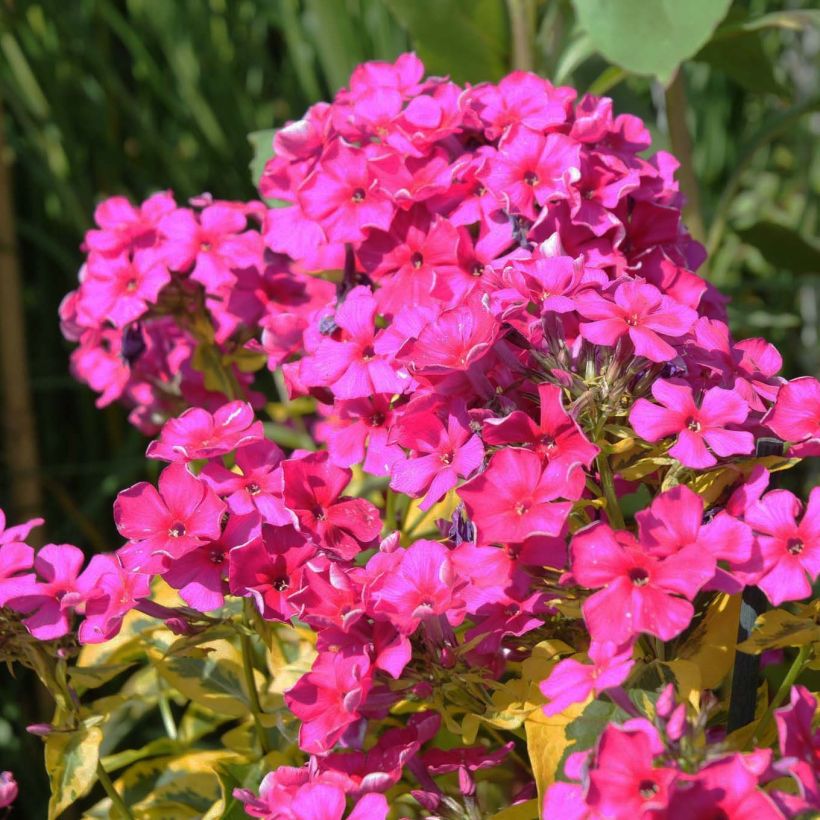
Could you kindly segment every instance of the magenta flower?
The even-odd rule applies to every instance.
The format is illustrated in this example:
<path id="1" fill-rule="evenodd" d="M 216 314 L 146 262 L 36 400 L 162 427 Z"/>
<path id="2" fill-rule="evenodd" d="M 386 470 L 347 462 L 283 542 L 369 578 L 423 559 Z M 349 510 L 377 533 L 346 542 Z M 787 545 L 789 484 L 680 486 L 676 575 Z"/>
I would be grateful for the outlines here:
<path id="1" fill-rule="evenodd" d="M 84 283 L 83 294 L 78 306 L 78 314 L 87 321 L 103 324 L 107 319 L 114 327 L 122 328 L 143 316 L 151 306 L 157 303 L 160 292 L 170 281 L 170 275 L 165 265 L 154 254 L 142 253 L 131 259 L 121 256 L 110 259 L 99 257 L 90 259 L 87 268 L 87 276 Z"/>
<path id="2" fill-rule="evenodd" d="M 583 606 L 584 619 L 594 640 L 623 644 L 639 633 L 647 633 L 668 641 L 682 632 L 689 625 L 694 613 L 691 600 L 702 586 L 714 576 L 715 559 L 697 546 L 688 546 L 662 559 L 642 549 L 628 532 L 613 532 L 609 526 L 600 523 L 592 525 L 574 535 L 571 544 L 571 572 L 576 582 L 584 587 L 601 590 L 587 599 Z M 616 619 L 612 613 L 620 613 Z"/>
<path id="3" fill-rule="evenodd" d="M 403 456 L 401 448 L 388 442 L 389 432 L 393 425 L 393 412 L 390 405 L 390 397 L 384 394 L 375 394 L 371 396 L 348 400 L 340 400 L 335 403 L 336 414 L 329 421 L 324 433 L 332 462 L 341 467 L 348 467 L 362 462 L 364 471 L 373 475 L 389 475 L 391 466 Z"/>
<path id="4" fill-rule="evenodd" d="M 591 695 L 597 695 L 609 688 L 618 686 L 624 682 L 634 664 L 631 642 L 620 646 L 610 642 L 600 642 L 593 640 L 588 648 L 588 655 L 593 664 L 582 663 L 572 658 L 563 659 L 553 668 L 548 679 L 540 684 L 541 693 L 551 701 L 541 708 L 547 716 L 558 714 L 574 703 L 585 701 Z"/>
<path id="5" fill-rule="evenodd" d="M 262 423 L 255 420 L 253 409 L 247 402 L 234 401 L 223 405 L 212 414 L 199 407 L 191 407 L 177 418 L 169 419 L 164 425 L 159 439 L 150 443 L 146 452 L 147 457 L 173 462 L 182 462 L 215 457 L 263 439 L 264 433 Z"/>
<path id="6" fill-rule="evenodd" d="M 455 626 L 464 618 L 463 602 L 458 598 L 458 592 L 463 583 L 455 574 L 448 551 L 441 543 L 421 539 L 401 554 L 401 561 L 392 571 L 382 576 L 381 581 L 372 592 L 377 612 L 384 612 L 398 629 L 405 634 L 412 634 L 423 620 L 437 616 L 445 616 Z"/>
<path id="7" fill-rule="evenodd" d="M 339 141 L 334 144 L 323 157 L 316 169 L 301 186 L 298 193 L 299 200 L 307 217 L 319 223 L 330 242 L 359 242 L 366 236 L 365 231 L 370 228 L 389 230 L 395 208 L 388 195 L 382 188 L 365 151 L 348 146 Z"/>
<path id="8" fill-rule="evenodd" d="M 283 504 L 283 476 L 280 464 L 284 455 L 278 446 L 264 438 L 237 449 L 234 470 L 229 470 L 216 460 L 210 462 L 203 467 L 199 477 L 220 496 L 224 499 L 230 513 L 241 516 L 258 514 L 264 522 L 279 526 L 293 523 L 293 517 Z"/>
<path id="9" fill-rule="evenodd" d="M 6 808 L 12 805 L 18 795 L 18 785 L 12 772 L 8 771 L 0 772 L 0 808 Z"/>
<path id="10" fill-rule="evenodd" d="M 81 596 L 85 600 L 84 619 L 78 630 L 79 641 L 84 644 L 99 643 L 109 640 L 119 632 L 124 616 L 138 605 L 139 600 L 150 595 L 150 575 L 125 569 L 116 554 L 99 554 L 92 557 L 86 569 L 79 578 L 77 586 Z"/>
<path id="11" fill-rule="evenodd" d="M 359 719 L 359 708 L 364 702 L 372 685 L 372 673 L 368 659 L 361 655 L 346 656 L 338 653 L 322 652 L 316 659 L 311 670 L 284 694 L 286 706 L 302 721 L 299 732 L 299 746 L 302 751 L 313 754 L 326 754 L 341 738 L 348 727 Z"/>
<path id="12" fill-rule="evenodd" d="M 341 493 L 351 480 L 352 471 L 330 464 L 326 451 L 283 462 L 284 480 L 284 499 L 286 507 L 296 515 L 300 530 L 318 546 L 345 560 L 353 558 L 363 549 L 372 544 L 381 532 L 382 524 L 378 509 L 366 499 L 341 497 Z"/>
<path id="13" fill-rule="evenodd" d="M 689 547 L 702 550 L 705 554 L 727 562 L 730 569 L 736 568 L 746 573 L 752 569 L 754 538 L 750 527 L 725 511 L 721 511 L 707 523 L 703 525 L 704 505 L 703 498 L 684 485 L 678 485 L 654 498 L 649 508 L 636 513 L 640 545 L 656 556 L 665 558 Z M 740 591 L 743 584 L 729 576 L 723 569 L 718 568 L 712 587 L 733 593 Z"/>
<path id="14" fill-rule="evenodd" d="M 668 804 L 670 789 L 678 774 L 676 769 L 654 765 L 654 758 L 664 752 L 663 744 L 656 728 L 646 719 L 638 718 L 628 721 L 621 726 L 608 725 L 597 743 L 595 765 L 589 775 L 590 782 L 586 803 L 603 817 L 646 817 L 655 811 L 662 812 Z"/>
<path id="15" fill-rule="evenodd" d="M 204 286 L 208 293 L 217 294 L 221 289 L 232 286 L 236 279 L 231 269 L 249 267 L 261 264 L 263 249 L 261 237 L 257 231 L 246 230 L 247 224 L 246 207 L 225 203 L 215 203 L 204 208 L 198 216 L 189 208 L 178 208 L 162 218 L 158 227 L 164 238 L 161 250 L 162 257 L 172 270 L 185 271 L 192 267 L 190 278 Z"/>
<path id="16" fill-rule="evenodd" d="M 4 606 L 6 600 L 16 594 L 21 582 L 21 573 L 32 568 L 34 560 L 34 549 L 23 542 L 32 529 L 44 523 L 42 518 L 33 519 L 23 524 L 5 529 L 6 520 L 4 511 L 0 508 L 0 606 Z"/>
<path id="17" fill-rule="evenodd" d="M 305 541 L 305 537 L 291 526 L 279 527 L 263 525 L 261 536 L 234 548 L 230 552 L 229 584 L 232 595 L 253 597 L 260 613 L 265 619 L 288 621 L 298 610 L 290 601 L 291 597 L 303 587 L 303 574 L 305 565 L 316 553 L 316 546 Z"/>
<path id="18" fill-rule="evenodd" d="M 749 432 L 730 429 L 730 425 L 740 425 L 746 420 L 749 410 L 747 403 L 734 391 L 715 387 L 705 391 L 699 407 L 695 404 L 692 387 L 667 380 L 659 379 L 652 383 L 651 393 L 660 405 L 641 398 L 635 402 L 629 416 L 630 422 L 638 435 L 650 442 L 656 442 L 668 436 L 678 436 L 668 453 L 687 467 L 698 469 L 714 466 L 717 462 L 716 455 L 722 458 L 738 454 L 748 454 L 754 451 L 754 436 Z"/>
<path id="19" fill-rule="evenodd" d="M 815 456 L 820 455 L 820 381 L 811 377 L 803 377 L 791 381 L 782 386 L 778 392 L 775 403 L 764 422 L 777 436 L 785 441 L 798 443 L 790 448 L 790 454 L 798 457 Z"/>
<path id="20" fill-rule="evenodd" d="M 409 458 L 395 462 L 392 467 L 391 488 L 414 497 L 424 496 L 419 509 L 426 511 L 458 484 L 459 477 L 466 478 L 483 464 L 484 448 L 479 436 L 471 432 L 465 410 L 463 406 L 455 411 L 448 412 L 446 426 L 437 414 L 424 409 L 403 415 L 394 427 L 393 440 L 411 451 Z"/>
<path id="21" fill-rule="evenodd" d="M 784 816 L 778 809 L 771 797 L 759 787 L 761 771 L 760 751 L 749 755 L 735 754 L 729 755 L 707 765 L 692 776 L 682 777 L 671 795 L 666 816 L 671 820 L 689 820 L 694 817 L 718 817 L 730 820 L 781 820 Z M 766 760 L 770 759 L 771 753 L 765 749 Z"/>
<path id="22" fill-rule="evenodd" d="M 180 596 L 188 605 L 201 612 L 207 612 L 222 607 L 227 586 L 226 581 L 234 549 L 240 548 L 254 538 L 258 538 L 260 530 L 257 517 L 253 515 L 230 515 L 218 540 L 203 544 L 175 559 L 163 575 L 163 579 L 173 588 L 179 590 Z"/>
<path id="23" fill-rule="evenodd" d="M 349 399 L 366 397 L 378 393 L 392 394 L 401 393 L 409 386 L 410 380 L 405 372 L 396 370 L 384 357 L 374 350 L 376 332 L 375 321 L 377 305 L 370 290 L 362 285 L 353 289 L 337 309 L 333 321 L 344 333 L 339 340 L 331 336 L 326 336 L 319 342 L 318 347 L 301 361 L 301 378 L 307 386 L 329 386 L 338 398 Z"/>
<path id="24" fill-rule="evenodd" d="M 676 302 L 652 285 L 633 280 L 622 282 L 615 291 L 613 301 L 591 291 L 576 300 L 578 312 L 585 318 L 594 321 L 582 322 L 579 330 L 583 337 L 594 344 L 613 346 L 623 337 L 628 336 L 634 346 L 635 354 L 656 362 L 671 361 L 679 352 L 669 343 L 668 339 L 682 337 L 692 328 L 698 316 L 695 311 Z"/>
<path id="25" fill-rule="evenodd" d="M 216 541 L 221 533 L 221 519 L 226 506 L 207 485 L 196 477 L 183 464 L 171 464 L 159 476 L 158 489 L 146 482 L 141 482 L 119 493 L 114 505 L 114 520 L 120 534 L 131 541 L 130 545 L 119 552 L 130 570 L 154 571 L 167 565 L 166 558 L 178 558 L 206 542 Z"/>
<path id="26" fill-rule="evenodd" d="M 574 464 L 581 464 L 588 469 L 600 449 L 589 441 L 573 418 L 565 412 L 562 402 L 562 390 L 555 385 L 541 384 L 538 389 L 540 409 L 540 420 L 538 424 L 527 414 L 518 409 L 502 419 L 490 418 L 485 421 L 482 433 L 485 443 L 491 445 L 507 445 L 516 444 L 530 447 L 549 463 L 566 465 L 567 473 Z M 584 475 L 579 472 L 581 481 Z"/>
<path id="27" fill-rule="evenodd" d="M 507 201 L 510 210 L 532 219 L 536 217 L 536 204 L 541 207 L 551 200 L 568 198 L 570 185 L 580 178 L 580 146 L 576 141 L 562 134 L 552 133 L 544 135 L 522 126 L 512 126 L 500 141 L 498 154 L 489 159 L 485 167 L 478 175 L 487 187 L 501 200 Z"/>
<path id="28" fill-rule="evenodd" d="M 775 607 L 785 601 L 799 600 L 808 597 L 812 591 L 812 584 L 820 572 L 820 487 L 815 487 L 811 492 L 802 520 L 798 521 L 802 508 L 800 500 L 787 490 L 775 490 L 766 494 L 756 503 L 751 504 L 745 511 L 745 520 L 757 534 L 757 540 L 762 556 L 764 571 L 757 583 Z"/>
<path id="29" fill-rule="evenodd" d="M 567 477 L 564 468 L 543 467 L 541 460 L 534 452 L 518 449 L 503 449 L 494 454 L 486 470 L 461 487 L 458 492 L 477 530 L 480 543 L 518 543 L 533 535 L 559 535 L 572 507 L 572 503 L 555 501 L 567 491 Z"/>
<path id="30" fill-rule="evenodd" d="M 29 616 L 23 621 L 33 636 L 41 640 L 51 640 L 65 635 L 70 629 L 69 617 L 74 609 L 83 603 L 78 577 L 84 561 L 83 551 L 76 547 L 68 544 L 48 544 L 40 549 L 35 556 L 33 567 L 37 575 L 29 574 L 19 577 L 17 588 L 5 602 L 5 606 Z"/>
<path id="31" fill-rule="evenodd" d="M 119 196 L 111 197 L 101 202 L 95 209 L 94 219 L 99 228 L 90 230 L 85 234 L 85 243 L 92 252 L 110 257 L 114 257 L 127 252 L 132 253 L 152 247 L 157 242 L 157 227 L 162 217 L 176 208 L 176 204 L 170 192 L 160 192 L 151 196 L 139 206 L 132 205 L 125 197 Z"/>

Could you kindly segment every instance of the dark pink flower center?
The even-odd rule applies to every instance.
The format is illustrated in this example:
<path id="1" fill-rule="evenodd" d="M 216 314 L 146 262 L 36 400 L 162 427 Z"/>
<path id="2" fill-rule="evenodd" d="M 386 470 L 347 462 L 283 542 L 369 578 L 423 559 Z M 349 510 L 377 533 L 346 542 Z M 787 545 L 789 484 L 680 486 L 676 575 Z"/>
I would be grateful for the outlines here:
<path id="1" fill-rule="evenodd" d="M 474 265 L 472 269 L 472 275 L 475 277 L 480 277 L 483 275 L 484 267 L 483 265 L 477 262 Z"/>
<path id="2" fill-rule="evenodd" d="M 200 250 L 204 252 L 208 252 L 212 249 L 212 245 L 211 242 L 207 241 L 202 241 L 200 244 Z"/>
<path id="3" fill-rule="evenodd" d="M 220 564 L 224 563 L 225 558 L 225 554 L 220 550 L 212 550 L 210 554 L 209 559 L 212 563 L 216 564 Z"/>
<path id="4" fill-rule="evenodd" d="M 626 318 L 626 324 L 632 327 L 637 327 L 639 323 L 639 319 L 638 315 L 633 313 L 633 314 Z"/>
<path id="5" fill-rule="evenodd" d="M 372 427 L 379 427 L 383 425 L 385 421 L 385 416 L 381 413 L 377 412 L 371 415 L 367 421 L 367 424 Z"/>
<path id="6" fill-rule="evenodd" d="M 252 482 L 247 485 L 247 489 L 248 493 L 252 495 L 256 495 L 260 493 L 261 489 L 259 485 L 255 482 Z"/>
<path id="7" fill-rule="evenodd" d="M 545 435 L 541 437 L 540 442 L 541 446 L 546 449 L 553 449 L 556 445 L 555 439 L 549 435 Z"/>
<path id="8" fill-rule="evenodd" d="M 289 588 L 289 579 L 286 577 L 278 577 L 272 581 L 272 585 L 274 589 L 281 592 Z"/>
<path id="9" fill-rule="evenodd" d="M 630 569 L 628 575 L 634 586 L 643 586 L 647 584 L 649 580 L 649 575 L 646 569 L 639 567 L 634 567 Z"/>
<path id="10" fill-rule="evenodd" d="M 410 259 L 412 266 L 416 269 L 420 269 L 423 264 L 423 255 L 418 251 L 413 253 Z"/>
<path id="11" fill-rule="evenodd" d="M 184 524 L 180 522 L 175 522 L 169 529 L 168 533 L 169 537 L 176 538 L 184 536 L 186 532 L 186 529 Z"/>
<path id="12" fill-rule="evenodd" d="M 531 171 L 527 171 L 524 175 L 523 179 L 526 184 L 534 187 L 536 185 L 539 183 L 539 177 L 535 172 Z"/>
<path id="13" fill-rule="evenodd" d="M 352 202 L 359 203 L 363 201 L 366 197 L 366 191 L 360 187 L 355 189 L 352 193 L 351 198 Z"/>
<path id="14" fill-rule="evenodd" d="M 660 787 L 653 781 L 646 779 L 639 782 L 639 793 L 642 798 L 649 799 L 658 793 Z"/>
<path id="15" fill-rule="evenodd" d="M 138 284 L 138 280 L 135 278 L 131 278 L 126 282 L 125 289 L 128 293 L 136 291 Z"/>
<path id="16" fill-rule="evenodd" d="M 687 423 L 688 429 L 693 432 L 700 432 L 701 428 L 700 422 L 695 419 L 690 419 Z"/>
<path id="17" fill-rule="evenodd" d="M 452 451 L 448 451 L 440 455 L 440 461 L 445 465 L 450 465 L 453 461 L 454 455 Z"/>
<path id="18" fill-rule="evenodd" d="M 787 548 L 788 552 L 792 555 L 798 555 L 802 553 L 804 549 L 804 545 L 802 541 L 798 538 L 790 538 L 787 544 Z"/>
<path id="19" fill-rule="evenodd" d="M 525 502 L 520 502 L 515 505 L 514 510 L 517 515 L 522 516 L 527 512 L 529 508 L 529 504 Z"/>
<path id="20" fill-rule="evenodd" d="M 374 358 L 375 354 L 374 348 L 368 344 L 362 351 L 362 357 L 365 362 L 372 360 Z"/>

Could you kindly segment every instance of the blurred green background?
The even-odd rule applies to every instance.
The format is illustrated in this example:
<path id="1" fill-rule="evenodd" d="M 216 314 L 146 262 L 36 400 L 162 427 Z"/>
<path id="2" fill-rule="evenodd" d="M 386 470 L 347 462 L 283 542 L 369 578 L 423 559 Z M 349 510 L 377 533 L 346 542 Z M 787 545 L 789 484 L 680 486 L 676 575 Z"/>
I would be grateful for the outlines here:
<path id="1" fill-rule="evenodd" d="M 514 67 L 530 68 L 555 82 L 614 97 L 616 111 L 636 114 L 649 123 L 657 148 L 673 149 L 683 162 L 682 183 L 689 195 L 688 224 L 713 254 L 701 272 L 732 298 L 730 312 L 736 337 L 764 335 L 783 351 L 786 375 L 817 374 L 820 261 L 817 233 L 820 180 L 818 69 L 820 14 L 807 3 L 746 0 L 274 0 L 0 0 L 0 158 L 8 173 L 0 177 L 0 276 L 8 286 L 15 257 L 20 269 L 22 310 L 7 295 L 0 304 L 0 332 L 9 362 L 0 390 L 5 434 L 0 442 L 0 503 L 13 521 L 38 512 L 49 519 L 45 538 L 103 551 L 118 546 L 109 513 L 115 492 L 145 476 L 144 439 L 128 425 L 122 407 L 95 409 L 92 391 L 74 382 L 67 371 L 70 346 L 60 336 L 56 312 L 63 295 L 74 286 L 81 261 L 79 246 L 98 199 L 118 192 L 139 200 L 157 189 L 172 188 L 180 201 L 206 190 L 221 198 L 252 198 L 249 132 L 277 127 L 345 84 L 352 68 L 365 59 L 391 59 L 413 47 L 434 74 L 449 74 L 458 82 L 495 80 Z M 13 737 L 13 728 L 42 719 L 34 688 L 3 675 L 0 729 L 0 767 L 16 770 L 23 791 L 16 817 L 41 817 L 45 792 L 38 739 Z M 20 318 L 26 331 L 28 373 L 12 330 Z M 29 432 L 19 417 L 30 394 L 36 423 Z M 806 486 L 818 481 L 805 466 L 791 481 Z"/>

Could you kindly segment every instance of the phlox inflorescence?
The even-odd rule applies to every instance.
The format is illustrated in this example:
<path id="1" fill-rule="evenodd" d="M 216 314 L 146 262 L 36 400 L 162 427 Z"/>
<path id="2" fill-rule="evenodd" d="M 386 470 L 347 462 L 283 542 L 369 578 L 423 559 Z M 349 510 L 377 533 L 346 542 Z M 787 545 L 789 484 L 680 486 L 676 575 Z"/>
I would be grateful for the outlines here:
<path id="1" fill-rule="evenodd" d="M 76 374 L 100 394 L 99 405 L 122 400 L 139 428 L 154 437 L 146 455 L 163 463 L 156 486 L 143 481 L 119 493 L 113 515 L 124 546 L 87 564 L 71 545 L 26 546 L 29 524 L 0 534 L 0 604 L 36 638 L 54 642 L 75 631 L 83 645 L 108 641 L 135 607 L 187 635 L 205 628 L 227 603 L 244 599 L 262 624 L 297 624 L 314 635 L 316 654 L 310 668 L 280 694 L 297 722 L 301 766 L 279 766 L 256 789 L 235 792 L 253 817 L 386 817 L 388 789 L 436 816 L 472 816 L 539 797 L 547 817 L 779 817 L 820 810 L 813 697 L 803 686 L 791 690 L 791 706 L 774 711 L 780 747 L 740 751 L 717 725 L 718 697 L 646 683 L 647 670 L 669 669 L 675 649 L 718 599 L 757 585 L 774 606 L 807 598 L 820 570 L 820 489 L 804 504 L 789 491 L 768 488 L 769 474 L 754 456 L 760 438 L 784 442 L 772 469 L 820 452 L 820 386 L 815 378 L 782 379 L 778 351 L 761 339 L 735 341 L 727 328 L 724 298 L 696 272 L 705 254 L 682 225 L 675 159 L 662 151 L 646 158 L 650 134 L 638 117 L 613 114 L 612 103 L 518 71 L 498 83 L 461 87 L 445 78 L 426 78 L 419 58 L 407 53 L 394 62 L 360 65 L 344 90 L 278 131 L 259 189 L 281 207 L 198 198 L 182 206 L 166 191 L 136 206 L 117 196 L 100 204 L 84 244 L 89 259 L 60 313 Z M 516 752 L 528 714 L 554 716 L 586 705 L 593 697 L 622 711 L 593 744 L 573 752 L 546 780 Z M 300 443 L 272 442 L 257 414 L 265 406 L 264 365 L 277 374 L 280 406 L 309 406 L 289 428 Z M 157 577 L 179 592 L 185 607 L 159 608 L 149 600 Z M 524 708 L 517 723 L 503 694 L 515 682 Z M 651 500 L 625 516 L 620 501 L 642 489 Z M 627 692 L 652 689 L 652 709 L 641 711 Z M 506 772 L 492 790 L 482 771 Z"/>

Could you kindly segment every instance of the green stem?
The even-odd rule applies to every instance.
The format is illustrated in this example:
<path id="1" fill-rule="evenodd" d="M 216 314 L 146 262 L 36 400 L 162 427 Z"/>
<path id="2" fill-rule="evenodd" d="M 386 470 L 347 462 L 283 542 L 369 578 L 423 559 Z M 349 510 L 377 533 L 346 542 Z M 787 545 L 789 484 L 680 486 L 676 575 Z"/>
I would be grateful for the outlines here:
<path id="1" fill-rule="evenodd" d="M 601 482 L 601 487 L 606 500 L 606 508 L 608 517 L 611 525 L 616 529 L 625 529 L 625 524 L 624 519 L 618 503 L 614 482 L 613 474 L 607 457 L 601 452 L 596 459 Z"/>
<path id="2" fill-rule="evenodd" d="M 679 176 L 681 191 L 685 198 L 683 213 L 687 227 L 694 238 L 703 242 L 705 234 L 701 212 L 699 191 L 693 163 L 693 142 L 687 123 L 687 112 L 688 108 L 683 70 L 679 68 L 672 82 L 665 92 L 667 124 L 671 149 L 680 162 Z"/>
<path id="3" fill-rule="evenodd" d="M 123 799 L 117 791 L 108 773 L 99 761 L 96 768 L 98 778 L 111 802 L 114 809 L 126 820 L 133 820 L 133 816 Z"/>
<path id="4" fill-rule="evenodd" d="M 161 677 L 158 677 L 160 690 L 159 701 L 158 700 L 160 714 L 166 733 L 171 740 L 178 740 L 178 731 L 170 708 L 170 704 L 165 690 L 165 686 Z"/>
<path id="5" fill-rule="evenodd" d="M 534 67 L 533 45 L 536 26 L 535 6 L 532 0 L 507 0 L 507 4 L 512 40 L 512 66 L 513 70 L 532 71 Z"/>
<path id="6" fill-rule="evenodd" d="M 756 743 L 758 739 L 764 736 L 773 717 L 775 711 L 781 704 L 789 693 L 792 686 L 802 671 L 809 658 L 811 651 L 811 644 L 804 644 L 800 649 L 773 699 L 759 722 L 752 739 L 752 744 Z"/>
<path id="7" fill-rule="evenodd" d="M 249 636 L 243 629 L 239 633 L 244 675 L 250 701 L 252 714 L 255 730 L 263 755 L 267 754 L 270 750 L 267 733 L 261 720 L 262 710 L 256 685 L 252 660 L 253 647 Z M 246 603 L 245 619 L 247 624 L 247 600 Z"/>
<path id="8" fill-rule="evenodd" d="M 383 534 L 386 535 L 393 531 L 396 526 L 396 493 L 388 488 L 385 491 L 384 521 L 383 530 Z"/>

